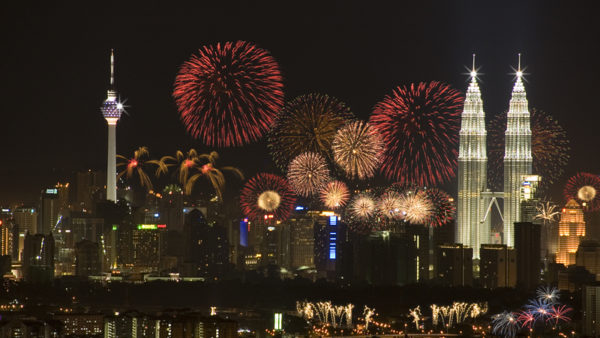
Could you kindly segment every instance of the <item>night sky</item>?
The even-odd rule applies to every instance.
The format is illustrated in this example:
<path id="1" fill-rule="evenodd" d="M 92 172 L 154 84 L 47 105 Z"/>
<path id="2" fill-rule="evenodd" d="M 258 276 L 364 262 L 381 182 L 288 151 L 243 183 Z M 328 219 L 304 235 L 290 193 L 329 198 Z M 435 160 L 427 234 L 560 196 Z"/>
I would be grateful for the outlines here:
<path id="1" fill-rule="evenodd" d="M 526 75 L 526 88 L 530 105 L 553 115 L 567 131 L 571 142 L 572 156 L 563 181 L 578 170 L 600 173 L 600 159 L 597 155 L 598 144 L 599 38 L 600 29 L 590 2 L 543 1 L 495 2 L 417 1 L 364 2 L 353 4 L 347 1 L 240 1 L 197 1 L 197 7 L 178 6 L 164 8 L 154 4 L 87 7 L 34 7 L 5 7 L 0 10 L 2 49 L 0 55 L 2 131 L 0 137 L 3 153 L 0 169 L 0 204 L 37 201 L 41 189 L 71 176 L 74 171 L 91 168 L 105 170 L 107 126 L 99 110 L 108 89 L 109 49 L 116 49 L 116 85 L 121 97 L 127 99 L 129 115 L 122 116 L 117 129 L 117 154 L 130 155 L 138 146 L 148 146 L 153 157 L 171 155 L 178 149 L 212 150 L 189 138 L 180 121 L 171 95 L 174 78 L 180 64 L 202 45 L 225 41 L 246 40 L 270 51 L 280 64 L 284 78 L 286 99 L 310 92 L 325 92 L 346 102 L 357 116 L 366 119 L 375 103 L 396 86 L 416 81 L 441 80 L 464 92 L 469 82 L 465 67 L 471 63 L 471 54 L 475 52 L 482 74 L 480 84 L 488 120 L 507 110 L 514 79 L 511 67 L 516 67 L 517 53 L 522 52 Z M 259 169 L 270 171 L 272 166 L 264 141 L 241 149 L 219 149 L 223 164 L 238 165 L 251 177 Z M 452 194 L 456 194 L 455 183 L 445 187 Z"/>

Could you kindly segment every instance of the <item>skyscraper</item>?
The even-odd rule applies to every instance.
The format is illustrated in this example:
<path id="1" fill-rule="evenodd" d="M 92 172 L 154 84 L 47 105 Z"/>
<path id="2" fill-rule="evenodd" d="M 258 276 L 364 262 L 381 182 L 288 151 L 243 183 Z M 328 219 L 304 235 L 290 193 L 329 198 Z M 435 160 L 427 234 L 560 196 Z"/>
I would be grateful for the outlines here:
<path id="1" fill-rule="evenodd" d="M 489 221 L 481 223 L 484 216 L 486 206 L 481 196 L 487 185 L 487 166 L 485 116 L 479 87 L 476 78 L 476 72 L 473 55 L 473 68 L 471 72 L 471 82 L 468 88 L 461 118 L 460 140 L 458 166 L 458 203 L 455 241 L 462 244 L 473 248 L 473 258 L 479 259 L 479 249 L 481 244 L 489 243 L 490 231 Z"/>
<path id="2" fill-rule="evenodd" d="M 579 244 L 585 235 L 585 224 L 583 211 L 582 207 L 574 200 L 570 199 L 562 210 L 559 225 L 559 242 L 556 262 L 568 266 L 576 263 L 576 254 Z"/>
<path id="3" fill-rule="evenodd" d="M 106 199 L 116 202 L 117 201 L 116 188 L 116 126 L 123 110 L 123 106 L 117 99 L 117 93 L 114 84 L 114 55 L 113 50 L 111 50 L 110 83 L 110 87 L 107 92 L 107 97 L 100 109 L 108 124 L 108 146 L 107 169 Z"/>
<path id="4" fill-rule="evenodd" d="M 514 246 L 514 222 L 521 222 L 521 208 L 520 201 L 521 177 L 532 173 L 531 135 L 530 122 L 530 114 L 528 110 L 528 102 L 526 96 L 526 92 L 522 80 L 523 73 L 520 64 L 520 53 L 517 74 L 517 79 L 514 86 L 507 116 L 507 128 L 505 134 L 504 178 L 504 244 L 510 247 Z"/>

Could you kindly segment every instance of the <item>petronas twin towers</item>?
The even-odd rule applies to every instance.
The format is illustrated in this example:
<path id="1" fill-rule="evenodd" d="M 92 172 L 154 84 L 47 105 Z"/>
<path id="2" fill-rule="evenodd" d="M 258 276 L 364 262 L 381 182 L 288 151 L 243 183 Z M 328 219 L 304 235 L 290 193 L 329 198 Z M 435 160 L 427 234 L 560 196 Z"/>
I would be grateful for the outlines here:
<path id="1" fill-rule="evenodd" d="M 507 128 L 505 134 L 504 178 L 504 193 L 490 192 L 487 188 L 487 166 L 485 116 L 480 90 L 476 78 L 476 73 L 474 65 L 471 74 L 471 80 L 466 96 L 461 121 L 458 167 L 458 202 L 456 236 L 456 242 L 473 248 L 473 259 L 479 259 L 479 251 L 481 244 L 491 243 L 489 210 L 492 206 L 492 199 L 498 197 L 504 199 L 504 208 L 503 213 L 504 228 L 503 243 L 509 246 L 514 246 L 514 222 L 521 221 L 520 194 L 520 186 L 523 175 L 531 175 L 532 169 L 530 115 L 519 62 L 519 66 L 507 117 Z"/>

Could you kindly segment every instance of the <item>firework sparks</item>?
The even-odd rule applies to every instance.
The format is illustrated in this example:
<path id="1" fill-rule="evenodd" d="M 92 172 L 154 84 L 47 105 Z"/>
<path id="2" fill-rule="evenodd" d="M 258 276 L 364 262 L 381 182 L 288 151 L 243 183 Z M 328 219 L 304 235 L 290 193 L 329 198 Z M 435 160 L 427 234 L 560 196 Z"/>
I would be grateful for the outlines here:
<path id="1" fill-rule="evenodd" d="M 459 92 L 440 82 L 431 82 L 427 83 L 412 84 L 408 87 L 402 86 L 397 88 L 376 105 L 369 122 L 380 132 L 386 149 L 381 169 L 387 178 L 399 181 L 403 185 L 416 184 L 426 186 L 436 185 L 447 181 L 455 176 L 458 155 L 457 150 L 460 122 L 460 112 L 463 102 L 463 98 Z"/>
<path id="2" fill-rule="evenodd" d="M 338 131 L 333 141 L 332 148 L 335 162 L 343 169 L 348 176 L 352 178 L 365 179 L 373 176 L 380 162 L 384 147 L 381 138 L 373 127 L 368 124 L 361 121 L 356 121 L 348 124 Z"/>
<path id="3" fill-rule="evenodd" d="M 352 201 L 350 205 L 350 211 L 352 215 L 360 220 L 365 220 L 372 216 L 376 209 L 376 204 L 374 200 L 369 195 L 365 194 L 358 194 Z"/>
<path id="4" fill-rule="evenodd" d="M 288 168 L 288 180 L 298 195 L 306 197 L 313 195 L 321 190 L 329 180 L 329 171 L 326 163 L 323 157 L 316 153 L 307 152 L 299 155 L 293 159 Z"/>
<path id="5" fill-rule="evenodd" d="M 321 192 L 321 200 L 325 206 L 332 209 L 336 209 L 345 205 L 350 197 L 350 194 L 346 184 L 340 181 L 330 181 Z"/>
<path id="6" fill-rule="evenodd" d="M 342 102 L 335 98 L 319 94 L 308 94 L 296 98 L 285 105 L 269 136 L 269 147 L 276 163 L 281 169 L 285 169 L 290 161 L 304 152 L 312 152 L 329 159 L 331 146 L 338 130 L 353 116 L 348 107 Z"/>
<path id="7" fill-rule="evenodd" d="M 568 137 L 565 131 L 552 116 L 540 110 L 533 109 L 530 111 L 531 131 L 531 148 L 533 160 L 533 172 L 542 176 L 543 178 L 538 189 L 544 190 L 559 179 L 562 175 L 570 157 L 570 149 Z M 487 145 L 488 155 L 488 179 L 490 188 L 497 189 L 501 189 L 503 183 L 502 179 L 503 175 L 503 162 L 505 147 L 505 136 L 507 117 L 506 113 L 496 116 L 490 123 L 487 129 L 489 136 Z"/>
<path id="8" fill-rule="evenodd" d="M 248 181 L 244 186 L 240 198 L 240 204 L 245 215 L 254 220 L 262 219 L 266 215 L 273 215 L 276 220 L 286 220 L 294 206 L 296 199 L 291 188 L 285 179 L 277 175 L 265 173 L 259 173 Z"/>
<path id="9" fill-rule="evenodd" d="M 409 190 L 401 195 L 400 203 L 401 207 L 400 209 L 404 217 L 404 219 L 413 224 L 426 224 L 431 219 L 434 209 L 435 208 L 425 192 L 420 190 L 415 191 Z"/>
<path id="10" fill-rule="evenodd" d="M 531 311 L 537 319 L 541 320 L 545 320 L 548 318 L 550 307 L 549 309 L 549 304 L 547 303 L 543 300 L 535 299 L 531 299 L 525 306 L 525 308 Z"/>
<path id="11" fill-rule="evenodd" d="M 210 46 L 205 46 L 182 65 L 176 77 L 173 94 L 182 120 L 190 134 L 210 146 L 239 146 L 259 139 L 270 129 L 283 104 L 283 84 L 278 64 L 269 52 L 243 40 Z"/>
<path id="12" fill-rule="evenodd" d="M 560 322 L 558 321 L 567 322 L 571 320 L 571 318 L 566 314 L 572 311 L 572 308 L 570 308 L 565 305 L 558 305 L 556 306 L 552 306 L 549 310 L 549 314 L 548 321 L 553 321 L 556 325 Z"/>
<path id="13" fill-rule="evenodd" d="M 595 211 L 600 209 L 600 197 L 597 193 L 600 189 L 600 176 L 588 173 L 578 173 L 567 181 L 564 190 L 564 196 L 566 200 L 575 199 L 580 204 L 584 206 L 584 210 Z"/>
<path id="14" fill-rule="evenodd" d="M 519 314 L 517 319 L 522 327 L 525 327 L 530 328 L 535 324 L 536 320 L 535 314 L 530 311 L 531 310 L 527 310 L 525 311 L 521 311 Z"/>
<path id="15" fill-rule="evenodd" d="M 453 220 L 455 216 L 456 210 L 454 199 L 449 195 L 445 192 L 439 189 L 435 188 L 429 188 L 424 191 L 428 198 L 431 202 L 433 206 L 431 217 L 427 220 L 425 225 L 430 226 L 441 226 Z"/>
<path id="16" fill-rule="evenodd" d="M 140 185 L 149 191 L 152 190 L 153 186 L 149 176 L 145 173 L 145 167 L 149 164 L 158 165 L 158 172 L 162 166 L 161 161 L 153 160 L 149 160 L 149 152 L 147 147 L 140 147 L 134 151 L 134 155 L 132 158 L 128 158 L 121 155 L 117 155 L 117 159 L 121 161 L 115 165 L 118 167 L 126 167 L 117 175 L 117 179 L 125 176 L 129 179 L 136 175 L 138 176 Z"/>
<path id="17" fill-rule="evenodd" d="M 493 325 L 492 333 L 509 337 L 514 337 L 519 329 L 519 323 L 515 314 L 514 313 L 505 311 L 504 313 L 497 314 L 492 317 L 492 327 Z"/>
<path id="18" fill-rule="evenodd" d="M 383 193 L 379 198 L 377 202 L 377 207 L 380 214 L 384 217 L 388 219 L 399 219 L 403 217 L 402 208 L 402 195 L 392 189 Z"/>
<path id="19" fill-rule="evenodd" d="M 214 151 L 210 153 L 198 155 L 194 161 L 195 165 L 194 166 L 199 172 L 189 177 L 185 184 L 185 192 L 187 195 L 191 195 L 197 180 L 203 177 L 207 179 L 211 184 L 219 201 L 223 200 L 222 195 L 225 184 L 225 178 L 223 171 L 231 172 L 240 179 L 243 180 L 245 175 L 237 168 L 230 166 L 226 166 L 218 168 L 216 166 L 219 156 L 217 152 Z M 182 165 L 187 166 L 191 160 L 184 160 Z M 201 160 L 206 161 L 201 163 Z M 192 169 L 191 167 L 186 170 Z"/>
<path id="20" fill-rule="evenodd" d="M 555 304 L 558 300 L 559 296 L 559 292 L 558 288 L 549 286 L 541 286 L 543 287 L 539 287 L 536 291 L 537 299 L 551 305 Z"/>
<path id="21" fill-rule="evenodd" d="M 560 214 L 560 210 L 557 210 L 557 206 L 549 201 L 544 202 L 540 202 L 536 207 L 537 214 L 533 218 L 541 220 L 546 224 L 556 222 Z"/>

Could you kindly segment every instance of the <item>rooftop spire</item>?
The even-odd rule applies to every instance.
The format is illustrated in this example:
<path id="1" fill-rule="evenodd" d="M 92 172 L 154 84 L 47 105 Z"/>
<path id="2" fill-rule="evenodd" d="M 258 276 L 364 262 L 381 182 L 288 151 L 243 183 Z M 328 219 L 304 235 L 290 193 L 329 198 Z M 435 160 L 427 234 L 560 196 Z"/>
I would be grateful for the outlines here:
<path id="1" fill-rule="evenodd" d="M 476 73 L 475 64 L 475 58 L 476 54 L 474 53 L 472 56 L 472 70 L 471 74 L 473 77 Z"/>

